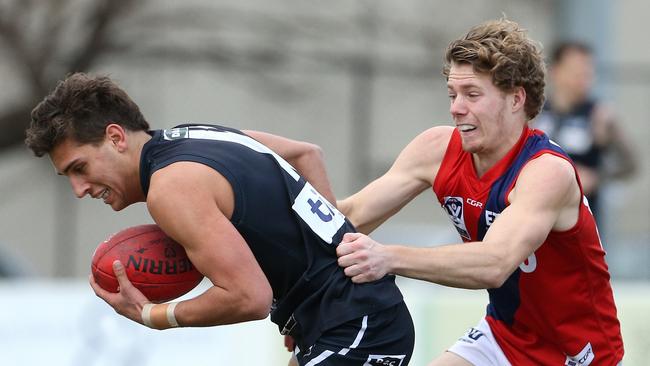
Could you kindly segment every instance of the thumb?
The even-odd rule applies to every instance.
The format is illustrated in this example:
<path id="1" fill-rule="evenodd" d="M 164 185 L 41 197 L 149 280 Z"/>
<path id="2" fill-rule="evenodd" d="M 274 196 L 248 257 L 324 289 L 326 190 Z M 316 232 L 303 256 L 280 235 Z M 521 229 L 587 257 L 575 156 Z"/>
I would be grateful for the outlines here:
<path id="1" fill-rule="evenodd" d="M 113 270 L 117 279 L 119 285 L 119 289 L 123 289 L 126 287 L 131 286 L 131 284 L 126 274 L 125 268 L 124 267 L 122 263 L 118 260 L 117 260 L 113 262 Z"/>

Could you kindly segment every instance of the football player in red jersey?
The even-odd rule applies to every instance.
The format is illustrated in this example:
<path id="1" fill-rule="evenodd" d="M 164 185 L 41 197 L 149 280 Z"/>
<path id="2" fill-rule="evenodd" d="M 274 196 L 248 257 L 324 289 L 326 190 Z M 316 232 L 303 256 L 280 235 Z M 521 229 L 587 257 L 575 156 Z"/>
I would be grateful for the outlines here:
<path id="1" fill-rule="evenodd" d="M 391 273 L 448 286 L 471 289 L 489 289 L 489 303 L 486 316 L 430 365 L 618 365 L 623 358 L 623 345 L 605 258 L 596 227 L 573 163 L 563 150 L 541 132 L 528 128 L 528 122 L 538 114 L 543 104 L 545 70 L 540 48 L 517 23 L 503 19 L 478 25 L 447 47 L 444 71 L 450 102 L 450 112 L 455 125 L 434 127 L 422 133 L 407 145 L 388 172 L 357 193 L 339 203 L 338 207 L 356 226 L 360 233 L 347 233 L 337 249 L 340 264 L 355 282 L 372 281 Z M 366 235 L 398 211 L 417 195 L 431 187 L 465 244 L 436 246 L 427 248 L 380 244 Z"/>

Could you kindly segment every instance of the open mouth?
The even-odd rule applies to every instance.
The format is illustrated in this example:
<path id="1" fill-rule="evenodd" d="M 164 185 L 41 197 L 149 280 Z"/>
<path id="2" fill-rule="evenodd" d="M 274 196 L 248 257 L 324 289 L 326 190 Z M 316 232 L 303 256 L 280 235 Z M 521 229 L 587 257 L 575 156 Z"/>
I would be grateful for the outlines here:
<path id="1" fill-rule="evenodd" d="M 457 127 L 460 132 L 468 132 L 472 131 L 476 129 L 476 126 L 471 125 L 467 124 L 461 124 L 457 126 Z"/>

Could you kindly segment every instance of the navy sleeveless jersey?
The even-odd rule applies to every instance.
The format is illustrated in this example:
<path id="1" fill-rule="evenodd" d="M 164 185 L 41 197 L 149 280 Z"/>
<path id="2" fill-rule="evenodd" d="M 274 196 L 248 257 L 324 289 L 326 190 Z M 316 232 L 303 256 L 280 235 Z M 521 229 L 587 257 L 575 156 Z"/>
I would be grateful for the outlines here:
<path id="1" fill-rule="evenodd" d="M 153 138 L 144 145 L 141 157 L 140 176 L 143 192 L 147 195 L 151 175 L 157 170 L 179 161 L 197 162 L 213 168 L 227 179 L 232 187 L 235 201 L 231 222 L 246 241 L 272 287 L 274 298 L 271 320 L 282 330 L 292 314 L 298 324 L 291 334 L 304 344 L 311 346 L 323 332 L 347 321 L 382 310 L 402 302 L 402 296 L 392 276 L 367 284 L 354 284 L 337 264 L 336 248 L 344 233 L 356 231 L 347 219 L 326 200 L 285 161 L 265 146 L 238 130 L 212 125 L 181 125 L 172 129 L 151 131 Z M 185 193 L 179 186 L 179 194 L 191 194 L 192 186 Z"/>
<path id="2" fill-rule="evenodd" d="M 536 119 L 534 123 L 534 127 L 544 131 L 549 138 L 559 144 L 571 159 L 575 162 L 582 165 L 593 168 L 599 168 L 602 158 L 602 148 L 595 143 L 593 135 L 592 117 L 596 104 L 594 100 L 588 100 L 581 103 L 566 113 L 555 112 L 549 99 L 545 104 L 540 114 Z"/>

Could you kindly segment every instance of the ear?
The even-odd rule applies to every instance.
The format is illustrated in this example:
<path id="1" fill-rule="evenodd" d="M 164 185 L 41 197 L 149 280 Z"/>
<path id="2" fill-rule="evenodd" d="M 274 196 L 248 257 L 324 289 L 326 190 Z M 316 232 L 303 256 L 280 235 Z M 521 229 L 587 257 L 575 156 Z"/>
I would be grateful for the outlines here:
<path id="1" fill-rule="evenodd" d="M 111 124 L 107 125 L 105 131 L 105 137 L 109 143 L 113 145 L 121 152 L 127 149 L 127 135 L 125 129 L 121 126 L 112 122 Z"/>
<path id="2" fill-rule="evenodd" d="M 520 110 L 524 110 L 526 99 L 526 92 L 524 88 L 522 87 L 516 87 L 512 93 L 511 106 L 513 113 L 519 112 Z"/>

